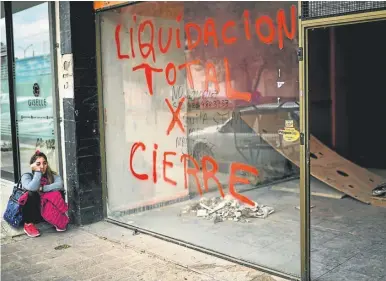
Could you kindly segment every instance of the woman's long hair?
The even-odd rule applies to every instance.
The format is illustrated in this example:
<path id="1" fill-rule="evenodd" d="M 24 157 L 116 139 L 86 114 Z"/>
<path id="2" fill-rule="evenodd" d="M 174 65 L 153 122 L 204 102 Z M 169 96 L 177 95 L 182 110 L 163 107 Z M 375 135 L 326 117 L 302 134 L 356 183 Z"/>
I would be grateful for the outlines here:
<path id="1" fill-rule="evenodd" d="M 48 163 L 47 156 L 43 153 L 38 150 L 33 154 L 33 155 L 30 160 L 30 165 L 34 163 L 35 162 L 37 158 L 42 157 L 47 163 L 47 167 L 45 175 L 47 178 L 49 184 L 52 184 L 54 181 L 54 175 L 57 175 L 57 173 L 51 170 L 51 169 Z"/>

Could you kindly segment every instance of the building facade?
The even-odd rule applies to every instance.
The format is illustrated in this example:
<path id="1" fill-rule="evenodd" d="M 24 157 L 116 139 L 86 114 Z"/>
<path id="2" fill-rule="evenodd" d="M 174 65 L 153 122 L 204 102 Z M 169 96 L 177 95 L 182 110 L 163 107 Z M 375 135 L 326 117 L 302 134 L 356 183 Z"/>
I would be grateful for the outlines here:
<path id="1" fill-rule="evenodd" d="M 357 84 L 351 88 L 341 81 L 357 81 L 343 55 L 349 47 L 339 49 L 337 42 L 356 40 L 355 31 L 339 30 L 340 26 L 362 27 L 369 23 L 374 24 L 368 28 L 376 34 L 386 19 L 385 2 L 142 2 L 2 2 L 1 35 L 1 178 L 14 182 L 29 169 L 29 159 L 36 149 L 45 152 L 53 169 L 63 175 L 72 222 L 79 225 L 105 220 L 293 280 L 338 280 L 344 273 L 359 281 L 370 276 L 381 281 L 386 275 L 380 272 L 347 269 L 363 260 L 347 241 L 362 240 L 364 245 L 356 245 L 374 259 L 380 250 L 385 233 L 382 219 L 386 213 L 382 199 L 371 197 L 371 190 L 381 182 L 384 162 L 378 160 L 381 151 L 362 150 L 359 158 L 348 149 L 355 125 L 347 123 L 356 105 L 348 102 L 347 97 L 361 87 Z M 369 77 L 375 91 L 379 88 L 374 71 Z M 345 168 L 340 166 L 346 159 L 355 165 Z M 350 210 L 363 215 L 355 220 Z M 355 180 L 350 178 L 352 171 L 359 171 Z M 371 189 L 357 189 L 357 182 Z M 364 219 L 371 214 L 373 222 Z M 373 174 L 366 170 L 377 169 Z"/>

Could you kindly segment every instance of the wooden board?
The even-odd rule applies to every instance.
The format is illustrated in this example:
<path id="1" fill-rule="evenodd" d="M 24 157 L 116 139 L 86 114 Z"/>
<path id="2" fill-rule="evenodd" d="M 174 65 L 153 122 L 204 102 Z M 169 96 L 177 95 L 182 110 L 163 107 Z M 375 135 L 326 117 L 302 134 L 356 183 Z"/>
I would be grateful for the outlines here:
<path id="1" fill-rule="evenodd" d="M 331 187 L 320 181 L 315 178 L 312 177 L 310 181 L 311 195 L 314 196 L 330 198 L 337 199 L 341 199 L 346 195 L 336 189 Z M 272 186 L 272 190 L 295 193 L 300 193 L 299 182 L 299 180 L 293 180 L 285 182 Z"/>
<path id="2" fill-rule="evenodd" d="M 371 200 L 371 205 L 382 207 L 386 207 L 386 197 L 372 197 Z"/>
<path id="3" fill-rule="evenodd" d="M 362 202 L 379 206 L 386 207 L 386 200 L 376 199 L 372 196 L 372 190 L 380 184 L 386 181 L 385 179 L 355 164 L 339 155 L 334 151 L 330 149 L 312 135 L 310 137 L 310 157 L 311 175 L 319 180 L 336 189 Z M 276 114 L 265 115 L 248 115 L 242 116 L 242 119 L 261 136 L 270 145 L 283 156 L 299 167 L 300 151 L 300 146 L 299 141 L 293 142 L 285 142 L 277 132 L 284 127 L 285 121 L 288 116 L 285 112 Z"/>

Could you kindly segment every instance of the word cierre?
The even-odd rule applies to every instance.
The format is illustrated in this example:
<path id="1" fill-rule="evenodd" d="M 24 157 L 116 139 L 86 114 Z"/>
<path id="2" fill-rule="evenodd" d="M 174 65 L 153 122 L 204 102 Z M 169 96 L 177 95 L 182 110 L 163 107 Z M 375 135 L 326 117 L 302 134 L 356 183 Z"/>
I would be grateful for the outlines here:
<path id="1" fill-rule="evenodd" d="M 238 177 L 236 172 L 243 171 L 248 172 L 257 176 L 258 172 L 256 168 L 242 163 L 231 163 L 230 172 L 228 183 L 230 194 L 240 201 L 249 205 L 254 206 L 254 202 L 247 197 L 238 193 L 235 188 L 236 183 L 250 184 L 249 179 Z M 219 190 L 221 196 L 225 197 L 223 188 L 216 175 L 218 171 L 218 164 L 212 157 L 204 156 L 201 161 L 202 173 L 202 178 L 205 190 L 208 192 L 208 180 L 211 179 L 215 181 Z M 194 177 L 197 189 L 200 195 L 203 193 L 198 175 L 200 171 L 197 161 L 189 154 L 183 154 L 180 156 L 180 160 L 184 165 L 184 185 L 186 190 L 188 187 L 188 176 L 190 175 Z M 146 145 L 141 142 L 135 142 L 131 148 L 129 163 L 129 169 L 134 177 L 140 180 L 149 180 L 149 174 L 139 174 L 134 171 L 133 166 L 133 159 L 135 154 L 139 148 L 144 152 L 146 149 Z M 173 168 L 173 162 L 168 161 L 168 157 L 175 157 L 178 153 L 170 151 L 165 151 L 163 154 L 162 166 L 164 182 L 168 183 L 176 187 L 177 182 L 167 176 L 166 171 L 167 168 Z M 152 155 L 152 172 L 153 182 L 157 184 L 158 178 L 156 168 L 158 152 L 158 144 L 154 144 L 154 147 Z M 192 162 L 195 168 L 188 168 L 188 161 Z M 208 163 L 213 167 L 209 171 Z"/>

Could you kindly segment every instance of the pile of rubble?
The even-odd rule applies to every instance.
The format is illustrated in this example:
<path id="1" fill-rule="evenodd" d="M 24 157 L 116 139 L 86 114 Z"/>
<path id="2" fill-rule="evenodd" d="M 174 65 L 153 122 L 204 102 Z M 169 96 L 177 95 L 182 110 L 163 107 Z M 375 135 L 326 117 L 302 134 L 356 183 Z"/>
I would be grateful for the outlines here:
<path id="1" fill-rule="evenodd" d="M 194 213 L 198 217 L 202 217 L 208 220 L 212 220 L 215 224 L 216 223 L 224 221 L 229 220 L 246 223 L 250 222 L 250 218 L 265 218 L 274 212 L 274 208 L 262 205 L 260 207 L 256 202 L 254 207 L 241 203 L 230 196 L 226 196 L 225 198 L 218 197 L 208 198 L 202 198 L 197 202 L 185 207 L 182 211 L 182 214 Z"/>

